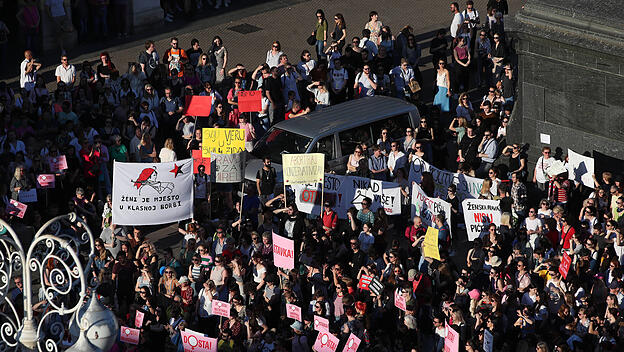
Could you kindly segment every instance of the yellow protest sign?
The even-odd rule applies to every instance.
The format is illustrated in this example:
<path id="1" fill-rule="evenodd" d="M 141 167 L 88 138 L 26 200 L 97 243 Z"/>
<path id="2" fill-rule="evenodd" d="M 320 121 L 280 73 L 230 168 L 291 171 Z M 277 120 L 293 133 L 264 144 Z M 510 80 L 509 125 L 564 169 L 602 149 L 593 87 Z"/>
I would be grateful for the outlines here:
<path id="1" fill-rule="evenodd" d="M 438 241 L 438 230 L 432 227 L 428 227 L 423 244 L 423 248 L 424 256 L 439 260 L 441 259 L 439 254 Z"/>
<path id="2" fill-rule="evenodd" d="M 324 160 L 325 154 L 321 153 L 312 153 L 308 154 L 282 154 L 282 161 L 284 185 L 305 184 L 311 184 L 323 182 L 324 172 Z"/>
<path id="3" fill-rule="evenodd" d="M 245 150 L 245 129 L 220 128 L 202 128 L 202 157 L 210 157 L 211 151 L 220 154 L 234 154 L 239 153 Z"/>

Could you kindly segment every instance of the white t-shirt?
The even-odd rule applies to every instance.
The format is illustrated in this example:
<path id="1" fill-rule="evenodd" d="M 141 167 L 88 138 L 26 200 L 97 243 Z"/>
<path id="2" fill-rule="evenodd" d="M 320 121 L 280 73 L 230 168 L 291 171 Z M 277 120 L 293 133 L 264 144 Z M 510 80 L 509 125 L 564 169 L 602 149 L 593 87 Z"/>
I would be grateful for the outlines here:
<path id="1" fill-rule="evenodd" d="M 30 73 L 26 73 L 26 67 L 29 62 L 27 59 L 24 59 L 20 65 L 20 88 L 24 88 L 28 91 L 30 91 L 34 89 L 36 78 L 36 70 L 31 71 Z"/>
<path id="2" fill-rule="evenodd" d="M 348 73 L 344 67 L 340 69 L 335 69 L 331 70 L 331 74 L 332 80 L 331 84 L 333 89 L 338 91 L 342 90 L 345 85 L 348 78 Z"/>
<path id="3" fill-rule="evenodd" d="M 458 30 L 459 25 L 461 25 L 464 21 L 463 15 L 460 13 L 456 13 L 454 16 L 450 27 L 451 37 L 456 38 Z"/>
<path id="4" fill-rule="evenodd" d="M 535 175 L 537 182 L 541 183 L 545 183 L 548 179 L 547 177 L 546 170 L 554 163 L 555 159 L 553 158 L 544 159 L 543 156 L 540 156 L 537 161 L 535 168 Z"/>
<path id="5" fill-rule="evenodd" d="M 76 71 L 75 66 L 70 64 L 66 69 L 61 63 L 61 65 L 57 66 L 55 73 L 55 77 L 60 77 L 61 81 L 68 85 L 72 84 L 73 81 L 76 75 Z"/>
<path id="6" fill-rule="evenodd" d="M 177 161 L 177 157 L 175 151 L 164 147 L 160 150 L 159 155 L 159 157 L 162 163 L 163 162 L 168 162 Z"/>
<path id="7" fill-rule="evenodd" d="M 473 8 L 473 9 L 470 13 L 466 8 L 462 13 L 463 18 L 464 16 L 464 20 L 474 20 L 479 18 L 479 14 L 477 10 Z M 470 22 L 472 23 L 468 23 L 468 28 L 470 28 L 471 29 L 476 27 L 478 25 L 475 23 Z"/>
<path id="8" fill-rule="evenodd" d="M 540 226 L 542 226 L 542 220 L 538 218 L 532 219 L 531 220 L 528 216 L 526 219 L 525 217 L 525 226 L 528 231 L 537 231 Z"/>
<path id="9" fill-rule="evenodd" d="M 361 90 L 360 96 L 374 96 L 375 91 L 370 83 L 368 78 L 362 73 L 358 73 L 356 80 Z M 374 82 L 377 82 L 377 77 L 375 74 L 371 73 L 371 77 Z"/>

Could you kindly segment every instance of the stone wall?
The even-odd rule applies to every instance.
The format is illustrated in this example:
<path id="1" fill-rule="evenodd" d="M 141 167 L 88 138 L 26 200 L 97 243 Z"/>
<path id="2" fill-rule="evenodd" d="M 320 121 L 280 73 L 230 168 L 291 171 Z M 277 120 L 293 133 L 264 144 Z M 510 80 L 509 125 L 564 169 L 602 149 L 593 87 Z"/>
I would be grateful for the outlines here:
<path id="1" fill-rule="evenodd" d="M 583 13 L 583 7 L 571 8 L 569 0 L 567 7 L 558 7 L 560 0 L 534 0 L 528 2 L 525 8 L 507 22 L 518 58 L 518 91 L 519 99 L 514 110 L 508 140 L 530 144 L 530 162 L 535 162 L 542 146 L 547 145 L 540 142 L 540 133 L 550 135 L 550 145 L 553 149 L 560 148 L 566 153 L 567 148 L 583 153 L 596 150 L 612 156 L 624 155 L 624 54 L 624 34 L 621 28 L 611 28 L 598 23 L 604 23 L 604 18 L 600 20 Z M 598 0 L 591 2 L 597 4 L 611 1 Z M 621 20 L 612 24 L 621 25 Z"/>

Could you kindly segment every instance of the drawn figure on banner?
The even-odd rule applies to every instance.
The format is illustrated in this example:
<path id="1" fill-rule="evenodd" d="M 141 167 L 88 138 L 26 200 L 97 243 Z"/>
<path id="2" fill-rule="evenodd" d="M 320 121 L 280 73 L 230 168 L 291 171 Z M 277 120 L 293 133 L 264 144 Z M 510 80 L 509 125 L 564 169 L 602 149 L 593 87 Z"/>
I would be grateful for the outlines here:
<path id="1" fill-rule="evenodd" d="M 158 172 L 155 167 L 147 168 L 143 169 L 137 179 L 131 181 L 137 189 L 140 196 L 141 192 L 146 186 L 151 188 L 159 194 L 161 194 L 168 190 L 170 195 L 172 193 L 175 187 L 172 182 L 163 182 L 157 180 Z"/>

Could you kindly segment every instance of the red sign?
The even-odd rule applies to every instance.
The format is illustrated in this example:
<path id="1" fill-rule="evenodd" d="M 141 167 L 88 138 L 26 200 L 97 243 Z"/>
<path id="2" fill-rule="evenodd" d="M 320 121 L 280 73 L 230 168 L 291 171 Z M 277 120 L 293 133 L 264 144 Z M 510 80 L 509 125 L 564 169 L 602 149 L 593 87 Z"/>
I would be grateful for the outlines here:
<path id="1" fill-rule="evenodd" d="M 566 279 L 569 271 L 572 260 L 570 256 L 564 251 L 560 266 L 559 267 L 559 271 L 563 277 L 565 279 Z"/>
<path id="2" fill-rule="evenodd" d="M 362 275 L 360 279 L 358 284 L 358 288 L 365 290 L 369 290 L 369 287 L 368 287 L 374 276 L 370 275 Z"/>
<path id="3" fill-rule="evenodd" d="M 186 108 L 184 114 L 192 116 L 209 116 L 211 112 L 212 104 L 212 96 L 197 96 L 186 96 L 185 104 Z"/>
<path id="4" fill-rule="evenodd" d="M 37 188 L 55 188 L 55 175 L 53 174 L 41 174 L 37 176 Z"/>
<path id="5" fill-rule="evenodd" d="M 406 298 L 402 295 L 401 290 L 400 288 L 399 288 L 395 290 L 394 295 L 394 303 L 397 308 L 401 310 L 406 311 Z"/>
<path id="6" fill-rule="evenodd" d="M 124 342 L 137 345 L 139 342 L 140 331 L 139 329 L 135 329 L 123 326 L 121 326 L 120 329 L 120 339 L 123 343 Z"/>
<path id="7" fill-rule="evenodd" d="M 221 316 L 227 318 L 229 318 L 230 314 L 230 304 L 222 301 L 216 300 L 212 300 L 212 310 L 211 314 Z"/>
<path id="8" fill-rule="evenodd" d="M 49 157 L 48 161 L 50 167 L 50 171 L 55 173 L 68 169 L 68 167 L 65 155 L 61 155 L 57 157 Z"/>
<path id="9" fill-rule="evenodd" d="M 135 320 L 135 326 L 136 328 L 140 328 L 142 327 L 145 314 L 142 312 L 138 310 L 136 311 Z"/>
<path id="10" fill-rule="evenodd" d="M 361 342 L 361 339 L 360 339 L 352 333 L 351 333 L 343 349 L 343 352 L 356 352 Z"/>
<path id="11" fill-rule="evenodd" d="M 314 351 L 319 352 L 335 352 L 337 348 L 339 343 L 339 339 L 327 331 L 325 332 L 319 332 L 315 341 L 313 348 Z"/>
<path id="12" fill-rule="evenodd" d="M 286 303 L 286 313 L 287 318 L 295 319 L 296 320 L 302 322 L 302 315 L 301 308 L 298 306 L 291 304 Z"/>
<path id="13" fill-rule="evenodd" d="M 208 157 L 202 157 L 202 150 L 198 149 L 199 150 L 192 150 L 193 166 L 193 173 L 196 174 L 198 173 L 198 168 L 200 165 L 204 165 L 205 169 L 205 173 L 210 176 L 210 165 L 211 159 Z"/>
<path id="14" fill-rule="evenodd" d="M 6 209 L 9 215 L 16 216 L 19 218 L 23 218 L 27 209 L 27 205 L 18 201 L 11 199 Z"/>
<path id="15" fill-rule="evenodd" d="M 200 333 L 187 329 L 183 330 L 185 331 L 181 331 L 181 335 L 184 349 L 185 352 L 217 352 L 217 340 L 213 338 L 208 337 Z"/>
<path id="16" fill-rule="evenodd" d="M 314 316 L 314 328 L 316 331 L 323 332 L 329 332 L 329 323 L 328 319 L 315 315 Z"/>
<path id="17" fill-rule="evenodd" d="M 262 111 L 262 92 L 259 90 L 255 91 L 238 91 L 238 108 L 239 112 L 258 112 Z"/>

